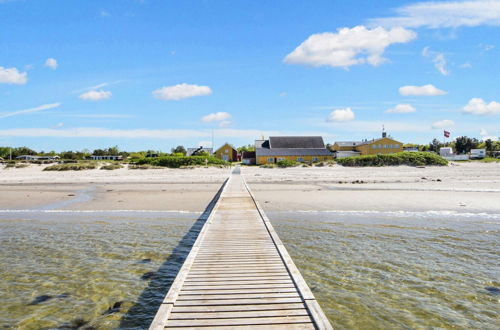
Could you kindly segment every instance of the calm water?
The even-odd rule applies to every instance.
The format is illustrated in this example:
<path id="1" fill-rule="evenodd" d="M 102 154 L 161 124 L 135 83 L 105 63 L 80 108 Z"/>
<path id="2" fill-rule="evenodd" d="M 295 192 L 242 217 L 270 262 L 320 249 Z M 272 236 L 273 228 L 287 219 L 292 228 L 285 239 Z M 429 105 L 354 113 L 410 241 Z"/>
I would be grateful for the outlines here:
<path id="1" fill-rule="evenodd" d="M 273 213 L 269 215 L 298 266 L 336 329 L 358 328 L 367 329 L 453 328 L 499 329 L 500 292 L 494 290 L 500 287 L 500 217 L 481 215 L 450 216 L 437 214 L 361 213 Z M 20 213 L 0 213 L 0 328 L 38 329 L 71 328 L 89 329 L 124 328 L 145 328 L 174 277 L 196 235 L 196 230 L 190 230 L 198 215 L 147 212 L 77 213 L 40 212 Z"/>
<path id="2" fill-rule="evenodd" d="M 51 329 L 60 328 L 101 329 L 121 327 L 128 328 L 142 328 L 149 323 L 175 274 L 182 264 L 196 233 L 187 234 L 197 218 L 197 214 L 140 213 L 136 212 L 94 213 L 55 213 L 51 212 L 9 213 L 0 213 L 0 328 L 37 329 L 46 328 Z"/>
<path id="3" fill-rule="evenodd" d="M 413 213 L 351 213 L 319 212 L 315 213 L 268 213 L 294 260 L 336 329 L 413 329 L 434 328 L 457 329 L 500 329 L 500 216 L 490 215 Z"/>

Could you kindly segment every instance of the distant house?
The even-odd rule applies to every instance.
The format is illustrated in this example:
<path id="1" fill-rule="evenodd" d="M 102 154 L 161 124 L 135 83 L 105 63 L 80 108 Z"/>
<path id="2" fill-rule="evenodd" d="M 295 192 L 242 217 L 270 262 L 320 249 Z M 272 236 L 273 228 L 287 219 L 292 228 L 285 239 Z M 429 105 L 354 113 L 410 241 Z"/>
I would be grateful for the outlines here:
<path id="1" fill-rule="evenodd" d="M 43 156 L 25 155 L 21 155 L 15 158 L 19 160 L 34 161 L 43 161 L 41 160 L 47 161 L 51 161 L 60 159 L 60 157 L 58 156 Z"/>
<path id="2" fill-rule="evenodd" d="M 212 155 L 213 152 L 213 148 L 209 148 L 201 147 L 202 146 L 195 148 L 187 148 L 187 151 L 186 156 L 194 156 L 198 154 L 198 153 L 205 152 L 209 154 L 210 155 Z"/>
<path id="3" fill-rule="evenodd" d="M 279 137 L 271 137 L 267 140 L 256 140 L 255 143 L 256 151 L 255 149 L 256 163 L 257 164 L 275 163 L 283 160 L 287 160 L 299 162 L 315 162 L 333 159 L 332 153 L 326 148 L 322 137 L 318 136 L 281 136 Z"/>
<path id="4" fill-rule="evenodd" d="M 24 160 L 29 161 L 38 160 L 38 156 L 28 155 L 21 155 L 16 157 L 17 160 Z"/>
<path id="5" fill-rule="evenodd" d="M 228 143 L 226 143 L 223 145 L 214 152 L 214 156 L 225 161 L 233 162 L 237 161 L 237 151 L 233 146 Z"/>
<path id="6" fill-rule="evenodd" d="M 380 154 L 397 153 L 403 151 L 403 143 L 395 140 L 389 136 L 388 137 L 386 132 L 383 132 L 381 138 L 377 139 L 357 141 L 341 141 L 335 142 L 331 148 L 335 153 L 337 158 L 347 157 L 353 155 L 369 155 Z"/>
<path id="7" fill-rule="evenodd" d="M 89 159 L 94 160 L 123 160 L 123 156 L 119 155 L 107 155 L 99 156 L 93 155 L 89 157 L 91 158 Z"/>
<path id="8" fill-rule="evenodd" d="M 241 158 L 242 164 L 249 165 L 255 165 L 256 163 L 256 152 L 254 151 L 243 151 L 241 154 Z"/>

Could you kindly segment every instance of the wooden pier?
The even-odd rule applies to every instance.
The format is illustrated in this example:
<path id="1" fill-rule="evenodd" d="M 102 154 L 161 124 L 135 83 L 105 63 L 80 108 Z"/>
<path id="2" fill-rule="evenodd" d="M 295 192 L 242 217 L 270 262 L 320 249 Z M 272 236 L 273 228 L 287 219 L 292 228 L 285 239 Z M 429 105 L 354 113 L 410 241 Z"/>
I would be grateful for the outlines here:
<path id="1" fill-rule="evenodd" d="M 238 168 L 227 181 L 214 207 L 183 265 L 151 324 L 150 329 L 267 329 L 333 329 L 269 221 L 240 174 Z"/>

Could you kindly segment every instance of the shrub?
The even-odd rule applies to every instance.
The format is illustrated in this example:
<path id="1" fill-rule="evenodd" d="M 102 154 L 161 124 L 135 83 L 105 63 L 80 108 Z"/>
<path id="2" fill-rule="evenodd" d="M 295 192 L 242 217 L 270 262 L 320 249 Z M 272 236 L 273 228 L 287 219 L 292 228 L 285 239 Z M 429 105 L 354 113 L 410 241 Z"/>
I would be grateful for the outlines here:
<path id="1" fill-rule="evenodd" d="M 131 170 L 135 170 L 140 169 L 138 170 L 155 169 L 161 169 L 164 167 L 155 166 L 148 164 L 144 164 L 140 165 L 136 164 L 129 164 L 128 169 Z"/>
<path id="2" fill-rule="evenodd" d="M 276 163 L 277 166 L 281 168 L 292 167 L 294 167 L 298 165 L 295 161 L 287 160 L 281 160 Z"/>
<path id="3" fill-rule="evenodd" d="M 134 164 L 141 165 L 148 164 L 154 166 L 166 167 L 173 168 L 178 168 L 188 166 L 202 166 L 206 164 L 209 165 L 229 165 L 229 163 L 215 157 L 193 156 L 165 156 L 167 157 L 149 158 L 144 158 L 139 160 Z"/>
<path id="4" fill-rule="evenodd" d="M 390 166 L 405 165 L 414 166 L 433 165 L 444 166 L 448 164 L 448 161 L 436 154 L 427 152 L 402 152 L 402 153 L 371 155 L 349 157 L 337 159 L 337 163 L 343 166 Z"/>
<path id="5" fill-rule="evenodd" d="M 44 167 L 44 171 L 68 171 L 89 170 L 98 168 L 96 163 L 71 163 L 69 164 L 62 164 L 52 165 L 45 168 Z"/>
<path id="6" fill-rule="evenodd" d="M 99 169 L 104 170 L 114 170 L 122 168 L 123 166 L 119 164 L 108 164 L 103 166 Z"/>

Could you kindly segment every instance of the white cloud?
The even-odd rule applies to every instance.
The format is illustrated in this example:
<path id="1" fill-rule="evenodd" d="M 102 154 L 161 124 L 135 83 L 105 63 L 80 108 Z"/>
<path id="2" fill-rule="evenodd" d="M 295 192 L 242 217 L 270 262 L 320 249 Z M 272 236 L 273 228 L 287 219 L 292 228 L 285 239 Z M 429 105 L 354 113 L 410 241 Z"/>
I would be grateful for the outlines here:
<path id="1" fill-rule="evenodd" d="M 199 141 L 197 145 L 205 148 L 211 148 L 212 146 L 212 142 L 210 141 L 203 140 L 205 141 Z"/>
<path id="2" fill-rule="evenodd" d="M 463 26 L 470 27 L 483 25 L 496 26 L 500 26 L 500 2 L 489 0 L 471 0 L 467 1 L 436 1 L 422 2 L 406 5 L 395 9 L 397 16 L 382 18 L 369 19 L 369 23 L 374 26 L 383 26 L 387 27 L 400 26 L 414 28 L 420 27 L 433 28 L 454 28 Z"/>
<path id="3" fill-rule="evenodd" d="M 329 115 L 326 120 L 328 122 L 340 122 L 351 121 L 355 119 L 355 115 L 351 108 L 345 108 L 343 109 L 337 109 L 332 111 Z"/>
<path id="4" fill-rule="evenodd" d="M 112 96 L 112 92 L 108 91 L 99 90 L 99 91 L 94 90 L 83 93 L 79 96 L 81 99 L 91 101 L 97 101 L 101 100 L 108 99 Z"/>
<path id="5" fill-rule="evenodd" d="M 487 104 L 483 99 L 479 98 L 473 98 L 469 100 L 467 105 L 463 108 L 463 112 L 465 113 L 479 115 L 491 115 L 500 114 L 500 103 L 493 101 Z"/>
<path id="6" fill-rule="evenodd" d="M 215 113 L 211 113 L 207 115 L 202 117 L 201 120 L 205 122 L 220 122 L 225 121 L 230 118 L 231 118 L 231 114 L 230 114 L 226 112 L 217 112 Z"/>
<path id="7" fill-rule="evenodd" d="M 381 27 L 369 29 L 364 26 L 357 26 L 352 28 L 344 28 L 338 29 L 336 33 L 327 32 L 318 34 L 314 34 L 310 36 L 292 52 L 285 57 L 284 62 L 290 64 L 301 64 L 315 66 L 348 67 L 354 65 L 367 63 L 374 66 L 380 65 L 385 60 L 382 56 L 386 48 L 392 44 L 397 43 L 405 43 L 410 41 L 416 37 L 416 33 L 412 31 L 399 27 L 392 28 L 388 30 Z"/>
<path id="8" fill-rule="evenodd" d="M 54 70 L 57 69 L 58 65 L 58 63 L 56 59 L 52 58 L 48 58 L 45 62 L 44 66 Z"/>
<path id="9" fill-rule="evenodd" d="M 468 62 L 463 63 L 461 66 L 460 64 L 460 68 L 466 69 L 471 68 L 472 68 L 472 65 Z"/>
<path id="10" fill-rule="evenodd" d="M 442 121 L 437 121 L 432 124 L 431 127 L 431 128 L 436 129 L 441 129 L 448 128 L 455 125 L 455 122 L 451 120 L 440 120 Z"/>
<path id="11" fill-rule="evenodd" d="M 480 134 L 481 136 L 485 136 L 489 135 L 488 131 L 486 129 L 482 128 L 480 130 Z"/>
<path id="12" fill-rule="evenodd" d="M 401 95 L 408 96 L 410 95 L 415 96 L 431 96 L 442 95 L 447 94 L 447 92 L 439 89 L 435 87 L 435 86 L 431 84 L 426 84 L 428 85 L 418 86 L 413 86 L 411 85 L 403 86 L 399 88 L 399 92 Z"/>
<path id="13" fill-rule="evenodd" d="M 435 67 L 441 74 L 445 75 L 449 75 L 450 72 L 446 69 L 447 61 L 445 57 L 444 53 L 431 51 L 429 47 L 425 47 L 422 51 L 422 55 L 425 57 L 432 57 L 432 63 L 433 61 Z"/>
<path id="14" fill-rule="evenodd" d="M 64 123 L 62 122 L 59 123 L 53 126 L 53 128 L 60 128 L 64 126 Z"/>
<path id="15" fill-rule="evenodd" d="M 23 114 L 31 113 L 46 110 L 53 109 L 58 107 L 62 104 L 60 103 L 54 103 L 50 104 L 47 104 L 32 108 L 5 113 L 0 113 L 0 118 L 5 118 Z"/>
<path id="16" fill-rule="evenodd" d="M 498 137 L 496 136 L 489 135 L 488 131 L 486 129 L 482 128 L 481 128 L 479 133 L 482 138 L 483 141 L 488 140 L 488 139 L 493 141 L 497 141 L 498 139 Z"/>
<path id="17" fill-rule="evenodd" d="M 183 83 L 174 86 L 164 87 L 158 89 L 152 92 L 153 96 L 158 99 L 167 100 L 180 100 L 197 96 L 203 96 L 212 94 L 212 89 L 208 86 L 202 86 Z"/>
<path id="18" fill-rule="evenodd" d="M 408 104 L 398 104 L 393 108 L 391 108 L 385 111 L 387 113 L 409 113 L 414 112 L 417 110 L 412 105 Z"/>
<path id="19" fill-rule="evenodd" d="M 0 66 L 0 83 L 11 84 L 25 84 L 27 81 L 27 72 L 19 72 L 17 68 L 11 67 L 13 68 L 7 68 Z"/>

